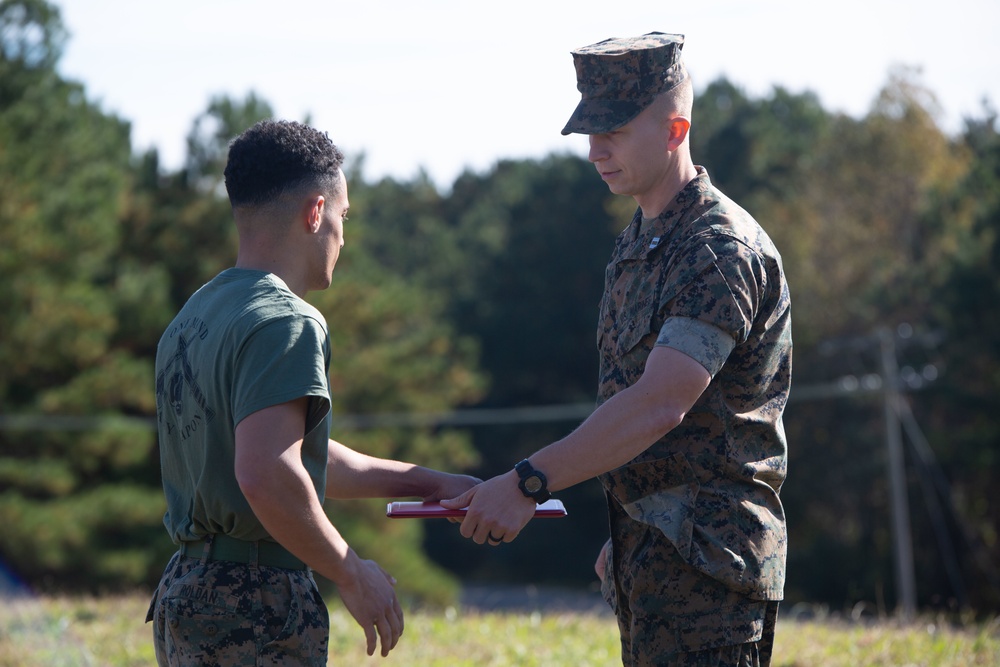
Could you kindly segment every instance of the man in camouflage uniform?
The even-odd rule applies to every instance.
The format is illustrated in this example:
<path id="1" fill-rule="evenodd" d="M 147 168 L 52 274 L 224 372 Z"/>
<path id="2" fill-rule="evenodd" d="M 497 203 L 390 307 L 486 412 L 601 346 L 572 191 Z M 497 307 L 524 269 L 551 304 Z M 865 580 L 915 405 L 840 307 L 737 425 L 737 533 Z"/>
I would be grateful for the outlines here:
<path id="1" fill-rule="evenodd" d="M 323 513 L 323 498 L 418 496 L 428 500 L 451 497 L 480 481 L 472 477 L 452 475 L 400 462 L 366 456 L 330 439 L 331 403 L 328 375 L 331 351 L 326 320 L 304 297 L 309 291 L 327 289 L 344 241 L 344 224 L 349 204 L 341 152 L 324 133 L 295 122 L 261 121 L 231 144 L 224 176 L 240 241 L 236 266 L 220 273 L 191 297 L 160 338 L 156 360 L 156 389 L 162 480 L 168 508 L 163 522 L 179 550 L 168 564 L 149 609 L 159 665 L 194 666 L 327 665 L 329 619 L 312 574 L 312 569 L 334 582 L 346 607 L 364 631 L 370 656 L 380 640 L 383 657 L 395 646 L 403 629 L 403 615 L 394 590 L 395 580 L 373 561 L 360 559 Z"/>
<path id="2" fill-rule="evenodd" d="M 563 132 L 590 135 L 590 158 L 612 192 L 632 196 L 640 208 L 619 237 L 607 270 L 599 321 L 600 381 L 597 409 L 578 429 L 500 475 L 443 504 L 471 504 L 461 532 L 479 543 L 512 541 L 547 494 L 598 475 L 607 493 L 611 536 L 595 566 L 619 622 L 624 665 L 757 667 L 769 665 L 778 601 L 782 598 L 786 555 L 786 527 L 778 493 L 786 472 L 786 444 L 781 420 L 790 385 L 792 344 L 789 294 L 777 249 L 752 217 L 712 185 L 705 169 L 692 163 L 688 140 L 693 92 L 681 55 L 682 35 L 654 33 L 635 38 L 606 40 L 573 52 L 582 99 Z"/>

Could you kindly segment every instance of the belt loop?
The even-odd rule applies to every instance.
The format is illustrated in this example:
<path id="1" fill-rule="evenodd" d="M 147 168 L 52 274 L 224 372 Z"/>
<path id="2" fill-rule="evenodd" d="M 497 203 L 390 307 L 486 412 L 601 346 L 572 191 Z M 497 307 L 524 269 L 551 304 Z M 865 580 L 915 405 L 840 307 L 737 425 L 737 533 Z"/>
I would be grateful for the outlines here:
<path id="1" fill-rule="evenodd" d="M 206 565 L 209 558 L 214 538 L 214 534 L 209 533 L 205 538 L 204 541 L 203 551 L 201 561 L 202 566 Z"/>
<path id="2" fill-rule="evenodd" d="M 259 563 L 259 541 L 253 541 L 249 543 L 249 566 L 253 568 L 257 568 Z"/>

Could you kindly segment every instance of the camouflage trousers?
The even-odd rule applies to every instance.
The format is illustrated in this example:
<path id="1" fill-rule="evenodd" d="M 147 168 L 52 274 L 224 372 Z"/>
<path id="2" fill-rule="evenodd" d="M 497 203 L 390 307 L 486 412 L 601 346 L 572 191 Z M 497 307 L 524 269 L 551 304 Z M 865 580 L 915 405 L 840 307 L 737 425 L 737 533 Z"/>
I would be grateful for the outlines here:
<path id="1" fill-rule="evenodd" d="M 684 562 L 674 547 L 657 528 L 632 520 L 613 499 L 609 499 L 612 541 L 602 593 L 616 613 L 621 637 L 623 666 L 633 667 L 769 667 L 772 649 L 778 602 L 753 600 L 733 591 Z"/>
<path id="2" fill-rule="evenodd" d="M 202 667 L 327 666 L 329 615 L 311 572 L 242 564 L 225 561 L 206 561 L 176 554 L 168 564 L 152 600 L 146 621 L 152 621 L 157 663 L 162 667 Z"/>

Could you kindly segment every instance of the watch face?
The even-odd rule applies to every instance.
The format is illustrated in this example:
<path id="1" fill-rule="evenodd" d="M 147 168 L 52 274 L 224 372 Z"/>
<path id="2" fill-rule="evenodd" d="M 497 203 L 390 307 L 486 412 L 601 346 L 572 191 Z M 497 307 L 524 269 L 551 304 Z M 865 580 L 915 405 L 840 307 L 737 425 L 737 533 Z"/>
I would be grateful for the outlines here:
<path id="1" fill-rule="evenodd" d="M 532 475 L 524 479 L 524 485 L 529 493 L 535 493 L 542 489 L 542 483 L 540 479 L 536 475 Z"/>

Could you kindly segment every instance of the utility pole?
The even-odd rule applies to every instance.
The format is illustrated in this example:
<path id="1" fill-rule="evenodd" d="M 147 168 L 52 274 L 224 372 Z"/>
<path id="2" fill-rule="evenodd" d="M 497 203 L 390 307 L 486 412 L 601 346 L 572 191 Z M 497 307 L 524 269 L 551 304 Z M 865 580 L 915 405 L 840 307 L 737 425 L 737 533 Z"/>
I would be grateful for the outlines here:
<path id="1" fill-rule="evenodd" d="M 900 415 L 908 407 L 902 397 L 901 391 L 919 388 L 936 377 L 936 369 L 927 366 L 922 374 L 900 374 L 897 355 L 897 338 L 908 339 L 913 337 L 912 327 L 903 323 L 896 331 L 888 327 L 881 327 L 871 335 L 855 337 L 824 343 L 828 355 L 845 348 L 856 353 L 879 350 L 879 372 L 860 377 L 847 376 L 833 382 L 794 388 L 789 400 L 821 400 L 852 395 L 880 395 L 883 401 L 886 448 L 897 604 L 896 612 L 904 622 L 912 621 L 916 614 L 916 584 Z M 932 346 L 939 342 L 936 335 L 920 336 L 922 345 Z"/>
<path id="2" fill-rule="evenodd" d="M 884 410 L 889 473 L 891 503 L 893 519 L 894 552 L 896 560 L 896 581 L 899 598 L 899 611 L 903 622 L 909 622 L 914 618 L 916 610 L 916 590 L 913 555 L 900 420 L 897 407 L 900 400 L 898 363 L 896 354 L 895 333 L 884 327 L 878 330 L 880 344 Z"/>

